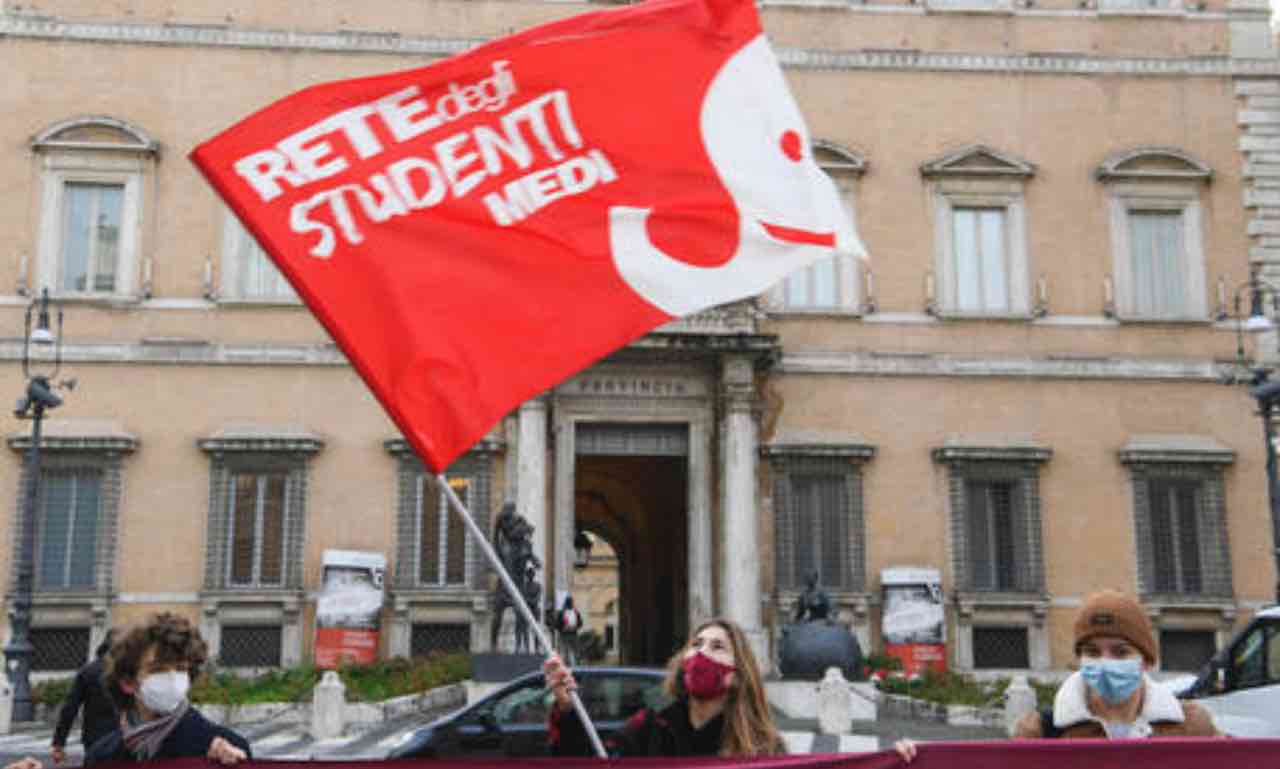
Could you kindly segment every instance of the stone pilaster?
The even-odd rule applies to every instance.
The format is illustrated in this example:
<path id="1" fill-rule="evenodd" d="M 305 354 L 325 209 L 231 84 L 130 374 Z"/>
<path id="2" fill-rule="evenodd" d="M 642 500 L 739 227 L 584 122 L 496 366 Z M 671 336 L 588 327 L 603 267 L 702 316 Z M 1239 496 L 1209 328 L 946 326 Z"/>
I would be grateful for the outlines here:
<path id="1" fill-rule="evenodd" d="M 546 564 L 550 560 L 547 548 L 547 534 L 553 523 L 547 518 L 547 397 L 537 396 L 523 403 L 519 409 L 519 431 L 517 464 L 516 499 L 517 510 L 533 527 L 533 551 Z M 539 575 L 539 580 L 545 584 L 546 568 Z"/>
<path id="2" fill-rule="evenodd" d="M 721 554 L 720 599 L 721 613 L 739 624 L 746 633 L 761 664 L 767 666 L 768 655 L 766 638 L 762 625 L 760 570 L 760 545 L 756 487 L 758 443 L 758 430 L 753 410 L 755 395 L 753 361 L 744 355 L 724 359 L 722 374 L 723 425 L 722 432 L 722 490 L 723 546 Z"/>

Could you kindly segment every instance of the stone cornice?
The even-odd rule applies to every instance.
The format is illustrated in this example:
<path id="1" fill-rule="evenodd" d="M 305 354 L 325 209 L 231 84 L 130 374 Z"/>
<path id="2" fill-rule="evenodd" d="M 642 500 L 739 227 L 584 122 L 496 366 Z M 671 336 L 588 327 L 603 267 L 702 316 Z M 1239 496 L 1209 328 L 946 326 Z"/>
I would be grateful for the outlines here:
<path id="1" fill-rule="evenodd" d="M 322 53 L 371 54 L 441 57 L 461 53 L 486 41 L 480 38 L 407 36 L 392 32 L 360 31 L 320 32 L 241 28 L 224 25 L 165 24 L 65 21 L 49 17 L 10 13 L 0 15 L 0 37 L 101 43 L 309 51 Z M 1212 77 L 1280 75 L 1280 61 L 1273 59 L 1233 59 L 1229 57 L 1189 57 L 1177 58 L 1097 57 L 1069 54 L 1023 54 L 937 53 L 908 50 L 875 51 L 838 51 L 782 47 L 776 50 L 784 66 L 800 69 L 944 71 L 1063 75 L 1207 76 Z M 1222 23 L 1223 19 L 1202 14 L 1184 18 Z"/>
<path id="2" fill-rule="evenodd" d="M 493 454 L 502 452 L 506 446 L 502 440 L 495 438 L 490 435 L 483 438 L 467 450 L 460 458 L 464 458 L 469 454 Z M 383 444 L 385 450 L 390 454 L 397 457 L 408 455 L 416 455 L 407 440 L 398 437 L 386 440 Z"/>
<path id="3" fill-rule="evenodd" d="M 197 447 L 208 453 L 267 453 L 316 454 L 324 448 L 324 441 L 316 435 L 283 431 L 277 434 L 265 432 L 254 434 L 221 434 L 197 440 Z"/>
<path id="4" fill-rule="evenodd" d="M 63 451 L 71 452 L 120 453 L 131 453 L 137 449 L 139 442 L 137 438 L 130 436 L 97 436 L 93 435 L 77 436 L 53 436 L 43 435 L 41 439 L 41 450 L 54 452 Z M 25 451 L 30 448 L 32 443 L 30 435 L 16 435 L 8 437 L 7 441 L 10 448 L 15 451 Z"/>
<path id="5" fill-rule="evenodd" d="M 1043 446 L 1023 445 L 996 446 L 982 445 L 949 445 L 933 449 L 932 453 L 934 461 L 942 463 L 974 461 L 1017 462 L 1045 463 L 1052 457 L 1052 449 Z"/>
<path id="6" fill-rule="evenodd" d="M 815 352 L 784 352 L 777 372 L 784 374 L 844 374 L 864 376 L 925 377 L 992 377 L 1036 379 L 1137 380 L 1220 382 L 1225 365 L 1211 360 L 1174 360 L 1100 357 L 1096 358 L 993 356 L 987 357 L 921 353 Z"/>

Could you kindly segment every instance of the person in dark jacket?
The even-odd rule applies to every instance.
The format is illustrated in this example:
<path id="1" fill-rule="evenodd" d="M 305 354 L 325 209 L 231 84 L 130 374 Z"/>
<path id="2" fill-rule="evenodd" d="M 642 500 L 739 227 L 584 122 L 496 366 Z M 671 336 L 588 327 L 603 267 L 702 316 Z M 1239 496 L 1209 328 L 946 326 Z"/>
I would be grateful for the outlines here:
<path id="1" fill-rule="evenodd" d="M 86 751 L 99 739 L 116 728 L 118 724 L 118 715 L 114 701 L 105 688 L 104 677 L 105 656 L 110 648 L 115 634 L 115 630 L 110 630 L 95 651 L 95 659 L 80 669 L 62 706 L 52 739 L 51 752 L 54 764 L 62 764 L 66 759 L 65 747 L 69 733 L 78 713 L 83 709 L 83 717 L 81 727 L 81 741 Z"/>
<path id="2" fill-rule="evenodd" d="M 660 711 L 643 708 L 628 721 L 617 738 L 609 740 L 604 747 L 614 756 L 712 756 L 743 757 L 786 754 L 785 746 L 772 720 L 756 659 L 740 627 L 727 619 L 712 619 L 697 628 L 687 644 L 670 659 L 665 687 L 676 701 Z M 553 655 L 543 664 L 547 685 L 554 693 L 555 704 L 549 716 L 548 739 L 550 752 L 557 756 L 592 755 L 589 739 L 570 702 L 569 691 L 577 687 L 572 674 L 557 655 Z"/>
<path id="3" fill-rule="evenodd" d="M 118 727 L 92 745 L 85 756 L 85 766 L 111 761 L 137 761 L 204 756 L 224 765 L 233 765 L 252 757 L 250 745 L 243 737 L 231 730 L 208 721 L 187 699 L 190 682 L 207 658 L 207 647 L 196 628 L 184 617 L 167 612 L 156 615 L 145 625 L 133 629 L 113 646 L 107 657 L 106 680 L 108 690 L 116 694 L 121 715 Z"/>

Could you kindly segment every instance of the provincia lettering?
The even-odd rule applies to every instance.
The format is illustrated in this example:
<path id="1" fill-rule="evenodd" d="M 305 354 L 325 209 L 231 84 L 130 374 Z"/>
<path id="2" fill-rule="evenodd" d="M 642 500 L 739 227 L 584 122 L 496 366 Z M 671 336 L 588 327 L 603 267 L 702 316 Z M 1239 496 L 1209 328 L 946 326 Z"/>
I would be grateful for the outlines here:
<path id="1" fill-rule="evenodd" d="M 415 84 L 367 103 L 340 111 L 278 141 L 275 146 L 236 159 L 234 169 L 265 204 L 292 189 L 318 188 L 314 194 L 291 205 L 289 221 L 293 233 L 311 239 L 310 255 L 319 258 L 331 258 L 339 238 L 349 244 L 362 244 L 366 227 L 437 206 L 449 199 L 464 199 L 487 180 L 515 176 L 480 199 L 497 226 L 512 226 L 554 202 L 618 180 L 617 170 L 601 149 L 587 146 L 575 123 L 567 91 L 554 89 L 520 102 L 517 80 L 507 61 L 494 61 L 489 76 L 468 84 L 451 83 L 431 95 Z M 354 159 L 368 160 L 388 151 L 383 135 L 400 144 L 443 130 L 464 117 L 489 113 L 493 118 L 428 144 L 426 152 L 398 158 L 360 182 L 332 179 L 350 168 Z"/>

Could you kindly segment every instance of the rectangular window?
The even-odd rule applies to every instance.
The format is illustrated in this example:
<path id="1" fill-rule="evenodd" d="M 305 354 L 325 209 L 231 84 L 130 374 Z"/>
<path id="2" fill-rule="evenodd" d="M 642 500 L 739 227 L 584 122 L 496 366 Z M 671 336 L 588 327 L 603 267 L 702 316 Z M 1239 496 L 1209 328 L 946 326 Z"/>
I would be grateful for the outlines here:
<path id="1" fill-rule="evenodd" d="M 287 475 L 283 473 L 257 473 L 245 472 L 230 474 L 229 512 L 230 530 L 229 535 L 230 583 L 235 586 L 283 586 L 284 564 L 284 543 Z"/>
<path id="2" fill-rule="evenodd" d="M 288 282 L 252 236 L 232 214 L 228 213 L 224 235 L 223 294 L 230 299 L 255 301 L 298 302 L 298 297 Z"/>
<path id="3" fill-rule="evenodd" d="M 1016 481 L 990 481 L 968 480 L 965 485 L 968 521 L 969 564 L 973 590 L 1012 591 L 1021 589 L 1019 577 L 1019 516 Z"/>
<path id="4" fill-rule="evenodd" d="M 426 657 L 435 654 L 454 652 L 468 652 L 470 648 L 470 625 L 455 623 L 416 623 L 411 626 L 410 652 L 412 657 Z"/>
<path id="5" fill-rule="evenodd" d="M 1006 208 L 994 208 L 954 207 L 952 211 L 953 252 L 955 259 L 954 280 L 955 311 L 960 313 L 989 314 L 1008 313 L 1012 311 L 1010 296 L 1006 240 Z"/>
<path id="6" fill-rule="evenodd" d="M 1149 495 L 1155 588 L 1157 593 L 1201 593 L 1203 584 L 1202 579 L 1200 537 L 1200 484 L 1193 480 L 1151 479 L 1149 483 Z"/>
<path id="7" fill-rule="evenodd" d="M 419 476 L 417 493 L 419 513 L 419 582 L 426 585 L 466 585 L 466 568 L 467 538 L 465 525 L 450 508 L 443 489 L 439 489 L 434 480 L 423 474 Z M 470 480 L 465 478 L 451 478 L 448 482 L 465 506 L 470 507 Z"/>
<path id="8" fill-rule="evenodd" d="M 1160 635 L 1160 663 L 1163 671 L 1198 672 L 1216 650 L 1216 634 L 1212 631 L 1186 630 L 1161 630 Z"/>
<path id="9" fill-rule="evenodd" d="M 848 510 L 850 506 L 844 477 L 837 474 L 795 474 L 790 477 L 791 492 L 797 513 L 794 526 L 795 549 L 793 563 L 792 585 L 799 586 L 805 584 L 805 576 L 812 571 L 817 571 L 819 584 L 832 589 L 851 589 L 851 578 Z"/>
<path id="10" fill-rule="evenodd" d="M 279 667 L 281 663 L 283 628 L 278 625 L 223 625 L 220 629 L 220 641 L 219 662 L 225 667 Z"/>
<path id="11" fill-rule="evenodd" d="M 1189 315 L 1185 249 L 1183 245 L 1183 219 L 1181 211 L 1162 211 L 1130 210 L 1128 214 L 1133 296 L 1133 311 L 1137 316 L 1155 318 L 1175 318 Z"/>
<path id="12" fill-rule="evenodd" d="M 63 189 L 63 217 L 61 225 L 61 253 L 58 261 L 57 288 L 58 292 L 91 293 L 112 293 L 116 291 L 125 186 L 121 184 L 66 182 Z"/>
<path id="13" fill-rule="evenodd" d="M 1029 656 L 1029 636 L 1026 628 L 993 627 L 973 627 L 973 634 L 974 669 L 1025 669 L 1030 667 Z"/>
<path id="14" fill-rule="evenodd" d="M 91 631 L 89 627 L 57 627 L 53 628 L 30 628 L 29 639 L 33 649 L 31 660 L 31 671 L 74 671 L 84 665 L 89 658 L 89 648 Z"/>
<path id="15" fill-rule="evenodd" d="M 98 531 L 101 508 L 101 472 L 93 469 L 58 469 L 41 472 L 43 481 L 38 556 L 38 585 L 40 590 L 91 589 L 96 588 Z"/>
<path id="16" fill-rule="evenodd" d="M 790 309 L 837 309 L 840 301 L 840 293 L 838 283 L 837 257 L 823 258 L 803 269 L 793 272 L 785 281 L 784 293 L 786 306 Z"/>

